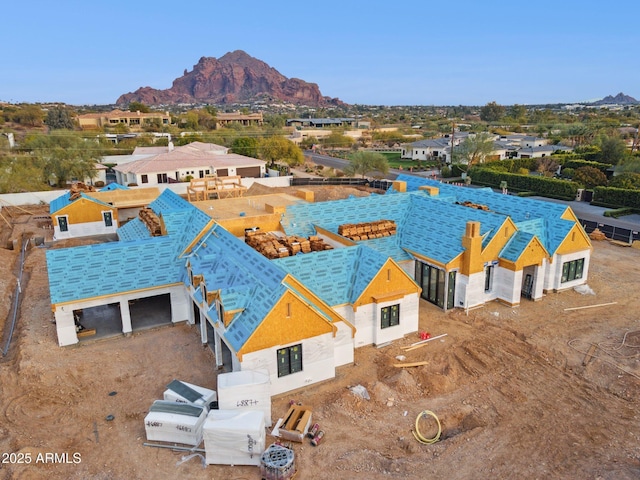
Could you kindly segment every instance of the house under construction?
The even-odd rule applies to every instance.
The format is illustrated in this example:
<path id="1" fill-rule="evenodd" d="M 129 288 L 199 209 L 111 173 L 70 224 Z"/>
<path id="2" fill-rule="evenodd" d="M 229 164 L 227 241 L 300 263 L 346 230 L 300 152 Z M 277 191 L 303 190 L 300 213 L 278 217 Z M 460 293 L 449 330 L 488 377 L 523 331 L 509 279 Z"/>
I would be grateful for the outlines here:
<path id="1" fill-rule="evenodd" d="M 567 289 L 586 282 L 591 250 L 590 241 L 569 207 L 494 193 L 488 189 L 455 187 L 412 177 L 400 177 L 387 194 L 318 203 L 289 199 L 263 204 L 263 214 L 220 215 L 218 206 L 196 206 L 167 190 L 148 206 L 150 211 L 118 228 L 118 242 L 47 251 L 52 307 L 56 321 L 59 345 L 78 343 L 78 314 L 89 315 L 92 309 L 109 308 L 119 313 L 121 333 L 133 332 L 144 316 L 135 305 L 150 298 L 167 313 L 168 323 L 185 321 L 197 327 L 201 341 L 214 351 L 216 366 L 231 370 L 268 369 L 274 395 L 334 377 L 336 367 L 353 362 L 355 348 L 366 345 L 381 345 L 417 331 L 420 298 L 443 309 L 473 308 L 495 300 L 514 306 L 524 299 L 539 300 L 545 292 Z M 245 197 L 219 202 L 256 202 Z"/>

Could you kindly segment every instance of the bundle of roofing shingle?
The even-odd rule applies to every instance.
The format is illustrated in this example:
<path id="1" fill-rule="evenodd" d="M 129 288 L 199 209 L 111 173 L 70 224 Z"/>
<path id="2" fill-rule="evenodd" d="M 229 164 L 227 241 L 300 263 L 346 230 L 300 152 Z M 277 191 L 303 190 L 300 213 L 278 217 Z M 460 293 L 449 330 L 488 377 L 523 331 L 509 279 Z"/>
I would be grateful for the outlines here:
<path id="1" fill-rule="evenodd" d="M 158 441 L 185 444 L 194 446 L 198 446 L 202 441 L 202 430 L 207 414 L 205 407 L 184 403 L 179 403 L 170 401 L 156 400 L 152 405 L 144 421 L 147 439 L 149 441 Z"/>

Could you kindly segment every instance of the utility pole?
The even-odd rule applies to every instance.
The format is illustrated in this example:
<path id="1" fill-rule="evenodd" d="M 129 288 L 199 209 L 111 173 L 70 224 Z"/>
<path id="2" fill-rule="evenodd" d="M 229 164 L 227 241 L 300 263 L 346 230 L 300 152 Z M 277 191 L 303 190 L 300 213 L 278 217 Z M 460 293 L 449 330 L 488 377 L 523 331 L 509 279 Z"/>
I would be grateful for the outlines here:
<path id="1" fill-rule="evenodd" d="M 636 132 L 633 143 L 632 142 L 631 153 L 632 155 L 634 151 L 638 146 L 638 140 L 639 138 L 640 124 L 636 130 Z"/>
<path id="2" fill-rule="evenodd" d="M 455 125 L 456 127 L 455 119 L 452 124 L 451 144 L 451 164 L 453 164 L 453 155 L 455 136 Z"/>

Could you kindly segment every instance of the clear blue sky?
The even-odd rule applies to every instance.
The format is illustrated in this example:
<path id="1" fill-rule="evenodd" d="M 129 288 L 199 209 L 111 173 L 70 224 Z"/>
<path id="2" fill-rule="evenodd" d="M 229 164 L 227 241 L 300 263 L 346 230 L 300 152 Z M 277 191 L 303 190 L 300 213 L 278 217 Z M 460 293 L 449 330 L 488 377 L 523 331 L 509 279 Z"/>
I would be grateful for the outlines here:
<path id="1" fill-rule="evenodd" d="M 6 2 L 0 10 L 3 45 L 0 73 L 0 102 L 65 102 L 73 105 L 114 103 L 119 96 L 143 86 L 165 89 L 186 69 L 191 70 L 202 56 L 219 58 L 232 50 L 243 50 L 284 74 L 318 84 L 323 95 L 337 97 L 350 104 L 389 105 L 483 105 L 493 100 L 502 105 L 573 102 L 597 99 L 622 92 L 640 100 L 640 1 L 607 2 L 591 0 L 542 0 L 535 2 L 477 1 L 438 2 L 429 0 L 370 1 L 332 0 L 311 1 L 217 0 L 175 2 L 138 0 L 82 1 L 25 0 Z"/>

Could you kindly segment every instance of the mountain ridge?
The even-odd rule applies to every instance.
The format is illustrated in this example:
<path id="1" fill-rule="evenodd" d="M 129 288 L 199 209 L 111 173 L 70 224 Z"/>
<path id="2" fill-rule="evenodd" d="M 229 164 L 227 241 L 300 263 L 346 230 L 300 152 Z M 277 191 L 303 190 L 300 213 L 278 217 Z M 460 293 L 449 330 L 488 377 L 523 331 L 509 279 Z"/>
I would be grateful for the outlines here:
<path id="1" fill-rule="evenodd" d="M 133 92 L 123 94 L 117 99 L 116 104 L 123 106 L 135 101 L 150 105 L 188 103 L 230 104 L 260 100 L 285 102 L 319 107 L 345 104 L 341 100 L 322 95 L 317 84 L 308 82 L 297 78 L 288 78 L 264 62 L 249 55 L 240 49 L 227 53 L 218 59 L 214 57 L 201 57 L 190 73 L 186 68 L 181 77 L 176 78 L 170 88 L 162 90 L 149 87 L 142 87 Z"/>
<path id="2" fill-rule="evenodd" d="M 600 100 L 592 103 L 595 105 L 635 105 L 640 104 L 640 101 L 621 92 L 614 96 L 609 95 Z"/>

